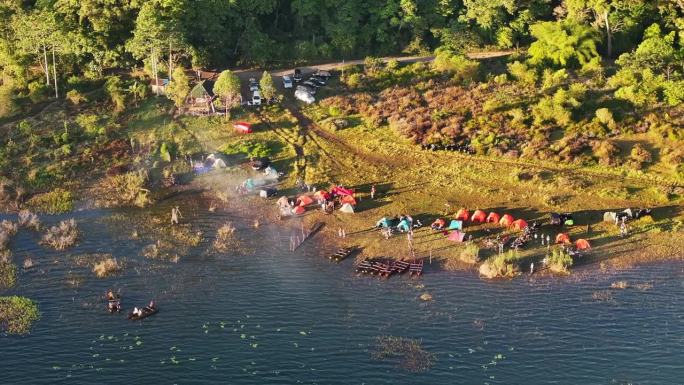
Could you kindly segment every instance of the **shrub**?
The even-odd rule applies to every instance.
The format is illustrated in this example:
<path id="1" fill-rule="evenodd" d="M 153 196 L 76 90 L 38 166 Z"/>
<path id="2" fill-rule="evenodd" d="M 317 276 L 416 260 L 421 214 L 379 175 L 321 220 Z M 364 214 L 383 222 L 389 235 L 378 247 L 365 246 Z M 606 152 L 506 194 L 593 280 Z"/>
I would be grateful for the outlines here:
<path id="1" fill-rule="evenodd" d="M 73 89 L 69 90 L 66 94 L 66 99 L 73 105 L 79 105 L 87 101 L 87 100 L 86 96 L 77 90 Z"/>
<path id="2" fill-rule="evenodd" d="M 547 264 L 550 270 L 555 273 L 569 273 L 569 267 L 571 267 L 573 263 L 573 259 L 566 251 L 559 247 L 554 249 L 551 254 L 547 258 Z"/>
<path id="3" fill-rule="evenodd" d="M 519 267 L 517 263 L 520 257 L 517 252 L 510 250 L 508 253 L 500 254 L 489 259 L 481 265 L 479 271 L 481 276 L 489 279 L 498 277 L 505 278 L 509 278 L 513 277 L 519 273 Z"/>
<path id="4" fill-rule="evenodd" d="M 364 59 L 364 69 L 366 73 L 370 75 L 374 75 L 382 71 L 385 65 L 384 61 L 379 58 L 369 56 Z"/>
<path id="5" fill-rule="evenodd" d="M 0 290 L 6 290 L 13 287 L 16 283 L 16 272 L 17 268 L 15 264 L 14 264 L 9 261 L 0 260 Z"/>
<path id="6" fill-rule="evenodd" d="M 28 84 L 29 96 L 30 100 L 34 103 L 38 103 L 46 100 L 48 96 L 49 90 L 48 86 L 41 81 L 35 81 Z"/>
<path id="7" fill-rule="evenodd" d="M 684 102 L 684 80 L 680 80 L 678 81 L 666 81 L 664 84 L 664 98 L 666 103 L 671 106 L 678 106 Z"/>
<path id="8" fill-rule="evenodd" d="M 213 247 L 217 250 L 223 252 L 227 251 L 229 247 L 233 237 L 235 231 L 235 227 L 230 223 L 226 223 L 218 229 L 215 241 L 213 243 Z"/>
<path id="9" fill-rule="evenodd" d="M 36 303 L 26 297 L 13 296 L 7 297 L 0 297 L 0 330 L 8 332 L 10 334 L 27 334 L 32 324 L 40 318 L 40 314 Z"/>
<path id="10" fill-rule="evenodd" d="M 103 135 L 106 133 L 106 127 L 100 123 L 100 117 L 95 114 L 79 114 L 75 119 L 76 122 L 88 136 L 92 136 Z"/>
<path id="11" fill-rule="evenodd" d="M 100 187 L 103 191 L 100 197 L 103 203 L 110 206 L 125 205 L 132 204 L 139 207 L 143 207 L 150 203 L 149 191 L 145 187 L 147 180 L 147 172 L 128 172 L 123 174 L 107 176 L 101 183 Z"/>
<path id="12" fill-rule="evenodd" d="M 57 226 L 52 226 L 43 237 L 41 241 L 42 244 L 49 246 L 57 250 L 64 250 L 76 244 L 79 235 L 76 223 L 74 219 L 62 220 Z"/>
<path id="13" fill-rule="evenodd" d="M 512 62 L 514 63 L 509 63 L 507 67 L 510 74 L 520 83 L 528 86 L 532 86 L 536 83 L 537 79 L 537 75 L 535 70 L 527 67 L 527 65 L 518 61 Z"/>
<path id="14" fill-rule="evenodd" d="M 607 108 L 600 108 L 596 110 L 595 115 L 597 121 L 611 129 L 615 129 L 615 121 L 612 112 Z"/>
<path id="15" fill-rule="evenodd" d="M 650 152 L 639 144 L 636 144 L 632 149 L 630 153 L 629 162 L 633 167 L 637 169 L 641 169 L 644 165 L 652 162 L 652 156 Z"/>
<path id="16" fill-rule="evenodd" d="M 118 262 L 116 258 L 109 257 L 94 264 L 92 270 L 98 278 L 103 278 L 114 274 L 123 269 L 123 265 Z"/>
<path id="17" fill-rule="evenodd" d="M 40 213 L 51 214 L 56 214 L 68 212 L 74 209 L 74 198 L 72 193 L 62 189 L 58 188 L 49 192 L 36 195 L 29 199 L 26 204 L 32 209 Z"/>
<path id="18" fill-rule="evenodd" d="M 555 72 L 548 68 L 543 71 L 542 89 L 545 90 L 557 87 L 563 84 L 567 79 L 568 75 L 565 69 L 561 69 Z"/>
<path id="19" fill-rule="evenodd" d="M 271 155 L 273 151 L 267 144 L 259 141 L 251 140 L 244 140 L 239 142 L 231 143 L 223 146 L 218 150 L 227 155 L 240 154 L 244 154 L 250 158 L 263 157 L 267 157 Z"/>
<path id="20" fill-rule="evenodd" d="M 17 109 L 16 100 L 15 102 L 14 95 L 16 94 L 15 90 L 13 86 L 9 84 L 0 85 L 0 118 L 9 116 L 15 113 Z"/>
<path id="21" fill-rule="evenodd" d="M 441 48 L 436 50 L 436 56 L 432 65 L 435 70 L 443 72 L 448 72 L 452 74 L 455 80 L 462 82 L 470 82 L 476 80 L 479 70 L 479 62 L 469 59 L 463 55 L 454 53 L 454 52 Z"/>
<path id="22" fill-rule="evenodd" d="M 613 142 L 609 141 L 598 141 L 593 144 L 593 149 L 595 157 L 597 157 L 600 164 L 608 166 L 618 165 L 618 157 L 620 150 Z"/>
<path id="23" fill-rule="evenodd" d="M 346 77 L 345 84 L 350 88 L 356 88 L 360 86 L 362 82 L 362 75 L 358 73 L 352 73 Z"/>

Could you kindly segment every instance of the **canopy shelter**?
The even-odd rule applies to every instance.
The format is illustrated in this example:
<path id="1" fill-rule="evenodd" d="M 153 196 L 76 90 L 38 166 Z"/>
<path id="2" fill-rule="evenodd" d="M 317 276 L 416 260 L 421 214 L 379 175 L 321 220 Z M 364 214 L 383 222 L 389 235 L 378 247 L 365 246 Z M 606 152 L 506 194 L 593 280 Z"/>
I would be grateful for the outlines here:
<path id="1" fill-rule="evenodd" d="M 459 220 L 452 220 L 446 230 L 461 230 L 463 227 L 463 221 Z"/>
<path id="2" fill-rule="evenodd" d="M 251 124 L 246 122 L 238 122 L 234 124 L 234 128 L 237 132 L 245 134 L 253 132 Z"/>
<path id="3" fill-rule="evenodd" d="M 350 189 L 348 189 L 338 185 L 339 186 L 332 186 L 330 190 L 331 194 L 335 196 L 343 196 L 347 195 L 352 196 L 354 195 L 354 191 Z"/>
<path id="4" fill-rule="evenodd" d="M 310 196 L 304 195 L 302 195 L 297 198 L 297 206 L 301 206 L 303 207 L 311 204 L 315 202 L 314 201 Z"/>
<path id="5" fill-rule="evenodd" d="M 484 223 L 486 220 L 487 215 L 484 211 L 480 210 L 476 210 L 470 218 L 471 222 L 476 223 Z"/>
<path id="6" fill-rule="evenodd" d="M 341 206 L 340 211 L 340 212 L 347 213 L 354 213 L 354 209 L 352 205 L 349 203 L 345 203 Z"/>
<path id="7" fill-rule="evenodd" d="M 301 215 L 305 213 L 305 208 L 301 206 L 298 206 L 293 209 L 294 214 L 299 215 Z"/>
<path id="8" fill-rule="evenodd" d="M 526 221 L 522 219 L 517 219 L 519 220 L 515 220 L 511 225 L 511 227 L 515 230 L 522 230 L 528 227 L 528 225 Z"/>
<path id="9" fill-rule="evenodd" d="M 616 222 L 617 218 L 617 213 L 615 212 L 605 212 L 603 215 L 603 221 L 606 222 Z"/>
<path id="10" fill-rule="evenodd" d="M 349 205 L 355 206 L 357 203 L 353 196 L 349 195 L 345 195 L 340 198 L 340 203 L 344 205 L 345 204 L 351 204 Z"/>
<path id="11" fill-rule="evenodd" d="M 447 239 L 450 241 L 459 242 L 463 242 L 464 239 L 466 234 L 463 232 L 458 230 L 454 230 L 456 231 L 453 231 L 449 234 Z"/>
<path id="12" fill-rule="evenodd" d="M 403 232 L 408 232 L 410 229 L 410 225 L 408 220 L 406 219 L 402 219 L 397 226 L 397 230 Z"/>
<path id="13" fill-rule="evenodd" d="M 560 233 L 556 236 L 555 243 L 558 244 L 569 244 L 571 243 L 569 235 L 566 233 Z"/>
<path id="14" fill-rule="evenodd" d="M 316 191 L 313 195 L 314 198 L 319 201 L 326 201 L 331 199 L 332 198 L 330 194 L 327 191 L 323 190 L 318 190 L 320 191 Z"/>
<path id="15" fill-rule="evenodd" d="M 487 217 L 486 220 L 487 223 L 499 223 L 500 219 L 500 215 L 494 212 L 490 212 Z"/>
<path id="16" fill-rule="evenodd" d="M 510 215 L 508 214 L 506 214 L 502 216 L 499 222 L 500 225 L 507 227 L 511 225 L 514 222 L 514 218 Z"/>
<path id="17" fill-rule="evenodd" d="M 456 220 L 461 220 L 465 222 L 466 221 L 469 219 L 470 215 L 467 209 L 463 208 L 457 212 L 457 213 L 455 217 Z"/>
<path id="18" fill-rule="evenodd" d="M 431 228 L 434 230 L 441 230 L 446 226 L 446 222 L 444 219 L 440 218 L 438 218 L 431 224 Z"/>
<path id="19" fill-rule="evenodd" d="M 589 249 L 592 247 L 586 239 L 578 239 L 575 243 L 576 248 L 579 250 L 584 250 Z"/>

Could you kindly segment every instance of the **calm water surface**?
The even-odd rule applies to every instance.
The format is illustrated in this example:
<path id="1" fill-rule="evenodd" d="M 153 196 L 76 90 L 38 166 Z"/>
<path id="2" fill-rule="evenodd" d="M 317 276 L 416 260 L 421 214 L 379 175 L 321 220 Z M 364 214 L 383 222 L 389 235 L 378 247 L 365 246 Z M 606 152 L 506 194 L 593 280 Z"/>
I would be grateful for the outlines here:
<path id="1" fill-rule="evenodd" d="M 421 281 L 400 277 L 385 281 L 352 275 L 352 261 L 330 264 L 325 256 L 333 250 L 319 248 L 313 241 L 293 254 L 287 252 L 289 232 L 270 227 L 237 229 L 247 253 L 240 255 L 217 255 L 207 252 L 218 225 L 228 219 L 219 215 L 190 217 L 196 227 L 204 231 L 206 240 L 177 263 L 147 260 L 139 252 L 150 240 L 129 240 L 120 230 L 131 231 L 125 222 L 111 225 L 112 212 L 92 211 L 76 214 L 85 239 L 75 248 L 65 253 L 47 250 L 37 244 L 38 235 L 22 230 L 12 243 L 15 261 L 20 265 L 27 254 L 40 264 L 34 268 L 20 273 L 18 286 L 5 294 L 22 294 L 38 301 L 42 316 L 30 335 L 22 337 L 0 336 L 0 384 L 118 384 L 122 383 L 179 384 L 220 383 L 253 384 L 684 384 L 684 265 L 664 263 L 606 275 L 584 271 L 571 278 L 483 282 L 473 273 L 448 273 L 429 268 Z M 396 360 L 376 360 L 371 357 L 377 336 L 396 336 L 421 339 L 423 348 L 436 356 L 436 363 L 427 373 L 407 373 Z M 122 315 L 106 314 L 101 296 L 110 287 L 122 288 L 125 308 L 144 304 L 153 296 L 160 306 L 160 313 L 142 322 L 130 322 Z M 127 262 L 123 275 L 97 280 L 87 268 L 74 265 L 72 255 L 107 252 Z M 633 287 L 625 290 L 610 290 L 611 282 L 627 279 Z M 417 297 L 428 291 L 435 300 L 426 304 Z M 47 218 L 46 223 L 56 222 L 60 218 Z"/>

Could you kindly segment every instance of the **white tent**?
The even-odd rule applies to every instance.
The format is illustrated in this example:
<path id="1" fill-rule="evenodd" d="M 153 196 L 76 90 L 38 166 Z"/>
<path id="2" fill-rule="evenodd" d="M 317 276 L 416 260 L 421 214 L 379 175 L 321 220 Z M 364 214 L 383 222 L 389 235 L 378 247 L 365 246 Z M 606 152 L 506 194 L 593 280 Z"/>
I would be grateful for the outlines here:
<path id="1" fill-rule="evenodd" d="M 348 203 L 346 203 L 342 205 L 340 209 L 340 212 L 347 213 L 354 213 L 354 209 L 352 205 Z"/>
<path id="2" fill-rule="evenodd" d="M 617 214 L 614 212 L 605 212 L 603 216 L 603 221 L 606 222 L 615 222 L 616 220 Z"/>
<path id="3" fill-rule="evenodd" d="M 222 168 L 226 168 L 227 166 L 225 162 L 222 159 L 218 158 L 213 163 L 211 167 L 215 169 Z"/>

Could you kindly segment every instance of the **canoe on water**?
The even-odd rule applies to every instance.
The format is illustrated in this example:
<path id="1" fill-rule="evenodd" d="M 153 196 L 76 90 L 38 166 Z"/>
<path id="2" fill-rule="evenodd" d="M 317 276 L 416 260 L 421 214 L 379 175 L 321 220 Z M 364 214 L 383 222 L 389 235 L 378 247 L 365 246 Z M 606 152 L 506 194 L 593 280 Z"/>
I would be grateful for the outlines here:
<path id="1" fill-rule="evenodd" d="M 152 308 L 147 307 L 143 307 L 141 310 L 142 314 L 141 315 L 133 314 L 132 310 L 128 315 L 128 319 L 133 321 L 140 320 L 155 314 L 159 311 L 158 307 Z"/>

